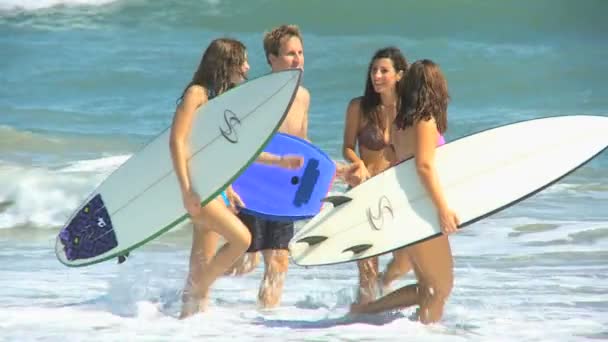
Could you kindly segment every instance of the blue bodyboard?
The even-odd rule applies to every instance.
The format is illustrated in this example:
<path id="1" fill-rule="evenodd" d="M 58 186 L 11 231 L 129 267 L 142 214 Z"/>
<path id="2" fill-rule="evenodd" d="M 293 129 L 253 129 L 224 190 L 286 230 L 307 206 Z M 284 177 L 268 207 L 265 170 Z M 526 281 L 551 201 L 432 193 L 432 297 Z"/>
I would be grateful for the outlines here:
<path id="1" fill-rule="evenodd" d="M 322 205 L 321 199 L 326 197 L 333 183 L 336 169 L 335 164 L 323 151 L 303 139 L 287 134 L 277 133 L 263 151 L 278 155 L 301 155 L 304 159 L 304 164 L 302 168 L 293 170 L 253 162 L 233 184 L 233 188 L 240 196 L 246 207 L 240 209 L 242 212 L 270 220 L 281 221 L 294 221 L 310 218 L 319 213 Z"/>

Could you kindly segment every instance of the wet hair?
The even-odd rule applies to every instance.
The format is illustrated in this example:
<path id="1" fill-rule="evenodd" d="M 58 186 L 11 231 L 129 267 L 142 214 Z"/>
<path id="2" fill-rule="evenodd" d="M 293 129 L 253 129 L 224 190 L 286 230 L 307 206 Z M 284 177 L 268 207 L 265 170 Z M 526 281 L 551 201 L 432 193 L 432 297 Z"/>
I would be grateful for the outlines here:
<path id="1" fill-rule="evenodd" d="M 361 100 L 360 105 L 361 111 L 363 116 L 367 121 L 372 123 L 383 130 L 386 129 L 382 123 L 378 116 L 380 112 L 381 99 L 379 94 L 374 90 L 371 77 L 371 73 L 374 62 L 378 59 L 387 58 L 391 60 L 394 68 L 397 73 L 401 71 L 405 74 L 408 68 L 408 64 L 407 60 L 399 48 L 393 46 L 389 46 L 376 51 L 371 60 L 368 67 L 367 75 L 364 94 Z M 396 85 L 397 89 L 403 81 L 403 77 Z"/>
<path id="2" fill-rule="evenodd" d="M 207 89 L 207 94 L 210 98 L 221 94 L 235 85 L 231 79 L 233 74 L 242 74 L 242 67 L 246 60 L 246 48 L 244 44 L 237 40 L 229 38 L 220 38 L 212 41 L 204 52 L 198 67 L 191 80 L 185 88 L 177 102 L 181 102 L 188 88 L 193 85 L 198 85 Z"/>
<path id="3" fill-rule="evenodd" d="M 271 54 L 277 56 L 279 55 L 280 51 L 281 44 L 284 39 L 288 39 L 292 37 L 296 37 L 303 43 L 302 35 L 298 26 L 296 25 L 281 25 L 268 32 L 264 34 L 263 44 L 267 61 L 270 65 L 269 55 Z"/>
<path id="4" fill-rule="evenodd" d="M 432 61 L 427 59 L 423 59 L 415 62 L 410 66 L 402 86 L 399 91 L 400 104 L 395 121 L 396 125 L 400 130 L 413 125 L 421 120 L 429 120 L 434 117 L 438 130 L 442 135 L 447 129 L 447 107 L 450 99 L 448 91 L 447 81 L 444 76 L 438 65 Z"/>

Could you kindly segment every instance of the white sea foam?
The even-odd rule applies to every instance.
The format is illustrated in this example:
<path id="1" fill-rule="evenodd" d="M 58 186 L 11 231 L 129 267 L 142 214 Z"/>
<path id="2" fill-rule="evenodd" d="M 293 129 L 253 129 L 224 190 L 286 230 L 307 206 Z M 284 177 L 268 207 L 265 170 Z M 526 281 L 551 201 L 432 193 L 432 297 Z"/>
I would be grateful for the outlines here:
<path id="1" fill-rule="evenodd" d="M 605 279 L 592 282 L 584 274 L 605 274 L 606 269 L 598 266 L 583 268 L 572 265 L 518 269 L 487 266 L 474 260 L 467 265 L 457 262 L 455 289 L 447 304 L 444 322 L 435 325 L 424 326 L 409 319 L 414 309 L 408 309 L 399 314 L 390 314 L 354 319 L 344 317 L 352 300 L 356 281 L 356 268 L 353 263 L 316 268 L 303 268 L 292 265 L 287 279 L 281 308 L 268 311 L 258 311 L 255 304 L 262 267 L 247 276 L 219 278 L 212 291 L 212 300 L 208 312 L 182 320 L 176 318 L 180 308 L 180 292 L 186 275 L 188 252 L 183 249 L 139 249 L 125 264 L 119 265 L 110 262 L 83 269 L 67 269 L 52 258 L 52 253 L 41 247 L 29 247 L 39 252 L 28 254 L 3 268 L 0 280 L 0 327 L 7 340 L 38 339 L 86 340 L 91 341 L 147 339 L 184 341 L 193 339 L 294 341 L 307 340 L 352 340 L 389 341 L 400 340 L 404 333 L 412 340 L 439 341 L 585 340 L 585 336 L 603 336 L 608 321 L 601 312 L 606 309 L 603 294 L 607 289 Z M 399 286 L 413 281 L 411 275 L 395 284 Z"/>
<path id="2" fill-rule="evenodd" d="M 64 223 L 71 213 L 90 192 L 112 171 L 124 162 L 129 156 L 111 156 L 97 159 L 76 161 L 60 167 L 34 167 L 16 164 L 0 163 L 0 203 L 4 204 L 0 208 L 0 229 L 31 225 L 38 227 L 55 227 Z"/>

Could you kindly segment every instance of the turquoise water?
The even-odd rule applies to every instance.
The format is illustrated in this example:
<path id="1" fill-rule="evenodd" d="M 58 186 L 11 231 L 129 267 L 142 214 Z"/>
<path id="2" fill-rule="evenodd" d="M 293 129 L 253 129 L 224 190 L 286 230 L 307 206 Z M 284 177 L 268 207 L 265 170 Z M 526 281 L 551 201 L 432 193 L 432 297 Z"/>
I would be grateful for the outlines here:
<path id="1" fill-rule="evenodd" d="M 597 337 L 608 339 L 605 292 L 608 215 L 608 157 L 606 153 L 546 191 L 473 226 L 452 239 L 457 262 L 457 281 L 444 324 L 433 328 L 422 327 L 402 317 L 379 325 L 365 323 L 331 326 L 332 319 L 346 312 L 355 278 L 354 265 L 340 265 L 327 269 L 304 269 L 292 266 L 282 309 L 270 314 L 255 311 L 254 304 L 261 268 L 248 278 L 222 279 L 216 287 L 215 311 L 185 323 L 173 319 L 179 307 L 176 293 L 182 288 L 189 245 L 188 229 L 177 229 L 145 248 L 126 266 L 103 265 L 85 269 L 66 269 L 55 260 L 51 247 L 59 227 L 86 194 L 141 146 L 169 125 L 177 99 L 193 72 L 206 45 L 215 37 L 226 35 L 242 40 L 248 46 L 252 78 L 270 72 L 262 52 L 262 33 L 280 23 L 297 23 L 304 33 L 305 63 L 304 83 L 312 95 L 309 130 L 312 141 L 335 158 L 340 159 L 344 113 L 348 100 L 362 93 L 368 60 L 377 48 L 394 44 L 403 50 L 410 61 L 428 57 L 442 65 L 451 93 L 448 140 L 506 123 L 545 116 L 576 114 L 608 115 L 608 22 L 604 18 L 608 5 L 605 1 L 381 1 L 284 1 L 184 0 L 171 2 L 147 0 L 0 0 L 0 261 L 0 325 L 7 340 L 53 340 L 65 335 L 77 341 L 85 338 L 114 339 L 187 340 L 200 337 L 225 338 L 225 328 L 238 339 L 260 338 L 281 340 L 286 335 L 295 340 L 369 339 L 390 340 L 406 331 L 419 340 L 574 340 Z M 84 316 L 82 326 L 71 325 L 71 314 Z M 315 330 L 296 320 L 320 322 Z M 37 312 L 45 317 L 41 322 L 28 318 Z M 537 231 L 534 227 L 548 224 L 552 229 Z"/>

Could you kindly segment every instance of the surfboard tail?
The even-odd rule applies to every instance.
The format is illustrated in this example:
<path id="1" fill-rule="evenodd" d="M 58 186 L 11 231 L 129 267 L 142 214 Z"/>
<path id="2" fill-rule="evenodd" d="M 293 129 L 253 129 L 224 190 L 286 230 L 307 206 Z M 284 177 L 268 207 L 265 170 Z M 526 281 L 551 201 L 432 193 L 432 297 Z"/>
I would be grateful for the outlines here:
<path id="1" fill-rule="evenodd" d="M 107 211 L 101 195 L 97 194 L 84 206 L 80 209 L 72 219 L 60 233 L 59 238 L 63 246 L 65 257 L 70 261 L 95 257 L 108 251 L 116 247 L 118 244 L 110 216 Z"/>
<path id="2" fill-rule="evenodd" d="M 332 196 L 329 196 L 322 199 L 322 202 L 326 202 L 331 203 L 334 207 L 338 207 L 342 205 L 351 201 L 352 201 L 352 198 L 348 196 L 340 195 L 336 195 Z"/>

